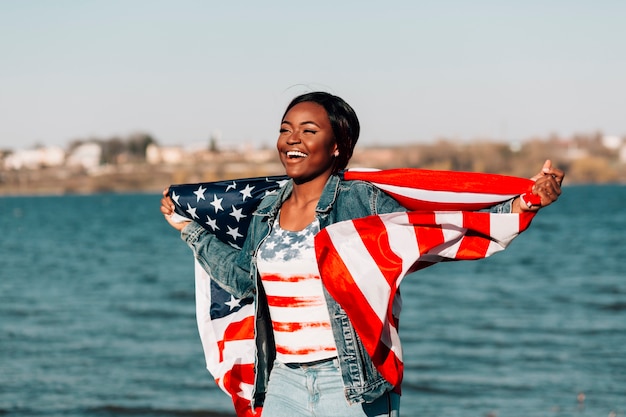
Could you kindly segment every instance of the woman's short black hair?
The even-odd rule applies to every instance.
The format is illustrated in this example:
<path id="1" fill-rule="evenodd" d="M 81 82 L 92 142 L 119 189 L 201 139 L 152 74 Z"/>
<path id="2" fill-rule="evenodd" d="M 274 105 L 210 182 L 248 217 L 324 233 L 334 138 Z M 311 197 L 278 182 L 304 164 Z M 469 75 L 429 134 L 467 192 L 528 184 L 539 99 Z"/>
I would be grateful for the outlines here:
<path id="1" fill-rule="evenodd" d="M 335 138 L 339 154 L 336 158 L 332 173 L 336 173 L 346 167 L 352 156 L 354 148 L 359 137 L 360 131 L 360 124 L 356 114 L 352 107 L 341 98 L 325 92 L 311 92 L 300 95 L 294 98 L 287 107 L 283 116 L 284 119 L 288 111 L 297 104 L 305 102 L 313 102 L 319 104 L 326 110 Z"/>

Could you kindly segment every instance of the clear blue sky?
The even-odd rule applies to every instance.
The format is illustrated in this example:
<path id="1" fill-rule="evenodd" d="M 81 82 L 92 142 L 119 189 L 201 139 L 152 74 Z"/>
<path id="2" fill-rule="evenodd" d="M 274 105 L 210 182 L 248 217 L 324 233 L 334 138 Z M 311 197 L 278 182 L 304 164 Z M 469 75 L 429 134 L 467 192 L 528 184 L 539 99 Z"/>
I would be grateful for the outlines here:
<path id="1" fill-rule="evenodd" d="M 322 89 L 343 96 L 356 110 L 362 123 L 361 142 L 369 144 L 425 142 L 442 136 L 466 140 L 481 137 L 512 141 L 556 133 L 564 136 L 598 131 L 614 135 L 626 135 L 626 0 L 432 1 L 330 1 L 94 0 L 0 0 L 0 148 L 20 149 L 39 144 L 64 146 L 76 138 L 123 136 L 139 131 L 149 132 L 162 144 L 189 144 L 207 140 L 213 131 L 220 130 L 224 144 L 252 143 L 274 145 L 283 108 L 292 97 L 304 91 Z"/>

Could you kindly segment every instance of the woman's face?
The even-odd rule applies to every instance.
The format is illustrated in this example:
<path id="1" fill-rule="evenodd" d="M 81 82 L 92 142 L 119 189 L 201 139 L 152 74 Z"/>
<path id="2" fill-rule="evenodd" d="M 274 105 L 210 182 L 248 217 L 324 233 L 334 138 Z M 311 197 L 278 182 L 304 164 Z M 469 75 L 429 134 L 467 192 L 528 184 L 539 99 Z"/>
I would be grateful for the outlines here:
<path id="1" fill-rule="evenodd" d="M 280 158 L 288 176 L 297 182 L 306 182 L 321 176 L 328 177 L 332 171 L 334 160 L 334 154 L 337 149 L 331 125 L 326 110 L 319 104 L 312 102 L 303 102 L 296 105 L 289 110 L 282 121 L 277 146 Z"/>

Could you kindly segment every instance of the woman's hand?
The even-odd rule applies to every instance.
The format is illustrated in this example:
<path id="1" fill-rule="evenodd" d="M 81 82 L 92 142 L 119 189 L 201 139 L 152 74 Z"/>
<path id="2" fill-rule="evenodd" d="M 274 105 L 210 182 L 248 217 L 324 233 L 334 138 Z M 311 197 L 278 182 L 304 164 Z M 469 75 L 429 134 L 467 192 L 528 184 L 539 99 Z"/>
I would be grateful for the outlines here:
<path id="1" fill-rule="evenodd" d="M 519 197 L 513 201 L 512 212 L 517 213 L 524 211 L 536 211 L 551 204 L 557 200 L 561 193 L 561 187 L 564 177 L 564 171 L 553 167 L 550 160 L 546 160 L 540 172 L 531 178 L 534 182 L 531 192 L 540 197 L 540 203 L 529 206 L 523 202 Z"/>
<path id="2" fill-rule="evenodd" d="M 160 210 L 164 216 L 167 222 L 174 228 L 180 232 L 190 221 L 176 221 L 171 217 L 175 212 L 175 208 L 174 203 L 168 194 L 168 187 L 163 192 L 163 196 L 161 200 L 161 205 Z"/>

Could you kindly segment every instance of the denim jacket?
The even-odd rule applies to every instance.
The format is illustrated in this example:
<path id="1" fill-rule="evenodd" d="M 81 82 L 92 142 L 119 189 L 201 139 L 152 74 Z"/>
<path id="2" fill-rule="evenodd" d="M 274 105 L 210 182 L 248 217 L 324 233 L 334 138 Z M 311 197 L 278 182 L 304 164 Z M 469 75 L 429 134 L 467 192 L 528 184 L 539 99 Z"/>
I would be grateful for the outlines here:
<path id="1" fill-rule="evenodd" d="M 294 185 L 290 182 L 276 194 L 266 196 L 255 212 L 243 248 L 239 250 L 221 242 L 212 234 L 193 221 L 183 229 L 181 236 L 192 249 L 197 260 L 214 278 L 220 286 L 237 298 L 254 296 L 256 300 L 256 321 L 255 336 L 257 348 L 254 406 L 262 405 L 275 353 L 272 329 L 267 304 L 256 266 L 256 254 L 260 245 L 270 232 L 281 205 L 291 194 Z M 394 388 L 377 371 L 342 307 L 324 290 L 343 379 L 345 396 L 350 403 L 371 402 Z M 406 211 L 397 201 L 369 183 L 360 181 L 345 181 L 337 174 L 329 178 L 316 208 L 316 216 L 320 224 L 320 229 L 337 222 L 378 214 Z M 510 212 L 510 202 L 492 207 L 492 211 Z"/>
<path id="2" fill-rule="evenodd" d="M 192 249 L 197 260 L 218 282 L 226 291 L 239 298 L 255 296 L 257 314 L 255 335 L 257 344 L 255 399 L 256 405 L 261 405 L 275 354 L 271 324 L 262 287 L 259 282 L 256 266 L 256 253 L 262 241 L 268 236 L 282 204 L 291 194 L 294 185 L 290 182 L 276 194 L 266 196 L 255 212 L 244 245 L 240 251 L 222 242 L 193 222 L 182 231 L 182 237 Z M 344 310 L 328 293 L 324 291 L 327 303 L 347 400 L 353 403 L 373 401 L 385 392 L 393 388 L 377 371 L 359 339 Z M 399 203 L 369 183 L 358 181 L 345 181 L 334 175 L 329 178 L 316 208 L 316 215 L 322 228 L 336 222 L 377 214 L 406 211 Z"/>

